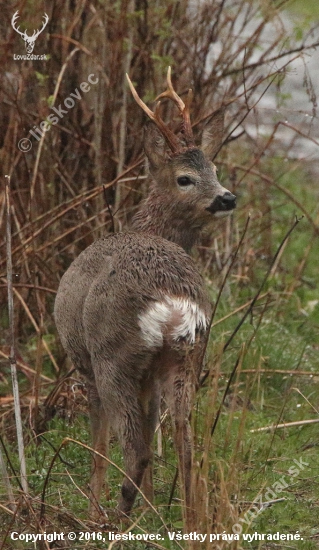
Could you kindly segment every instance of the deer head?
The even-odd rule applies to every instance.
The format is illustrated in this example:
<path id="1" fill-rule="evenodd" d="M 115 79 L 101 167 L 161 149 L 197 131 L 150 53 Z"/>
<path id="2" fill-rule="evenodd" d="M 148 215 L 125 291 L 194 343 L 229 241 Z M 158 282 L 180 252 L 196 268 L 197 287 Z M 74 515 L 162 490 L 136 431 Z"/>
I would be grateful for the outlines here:
<path id="1" fill-rule="evenodd" d="M 18 27 L 20 26 L 16 27 L 16 21 L 18 18 L 18 11 L 16 11 L 12 18 L 11 23 L 14 30 L 21 35 L 25 43 L 27 53 L 32 53 L 34 48 L 35 42 L 40 33 L 43 31 L 47 24 L 49 20 L 49 18 L 47 14 L 45 12 L 44 17 L 44 21 L 42 27 L 42 28 L 37 31 L 34 31 L 32 36 L 28 36 L 27 31 L 21 32 Z"/>
<path id="2" fill-rule="evenodd" d="M 162 119 L 159 112 L 160 102 L 156 105 L 154 112 L 148 108 L 138 95 L 131 82 L 127 76 L 133 97 L 150 119 L 145 128 L 144 149 L 149 162 L 149 169 L 153 179 L 151 191 L 143 206 L 134 217 L 132 226 L 134 230 L 146 231 L 158 234 L 181 245 L 187 252 L 198 241 L 201 233 L 208 230 L 215 219 L 230 214 L 236 206 L 236 197 L 219 183 L 216 168 L 212 161 L 221 146 L 223 129 L 223 108 L 216 112 L 219 116 L 213 118 L 213 126 L 210 140 L 205 135 L 201 147 L 195 145 L 190 118 L 190 102 L 193 93 L 189 90 L 185 103 L 176 93 L 171 83 L 171 72 L 169 67 L 167 78 L 167 90 L 159 95 L 157 99 L 169 98 L 177 106 L 182 120 L 179 134 L 175 135 Z"/>

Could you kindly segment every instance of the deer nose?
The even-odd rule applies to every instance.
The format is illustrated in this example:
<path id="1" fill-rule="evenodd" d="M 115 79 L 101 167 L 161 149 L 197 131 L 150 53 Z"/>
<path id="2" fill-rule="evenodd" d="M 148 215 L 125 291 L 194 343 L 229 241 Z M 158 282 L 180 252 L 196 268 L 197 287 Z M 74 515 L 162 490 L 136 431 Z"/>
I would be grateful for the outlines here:
<path id="1" fill-rule="evenodd" d="M 218 197 L 222 206 L 225 210 L 230 210 L 235 208 L 236 206 L 236 196 L 232 194 L 233 193 L 226 191 L 222 197 Z"/>
<path id="2" fill-rule="evenodd" d="M 216 197 L 212 203 L 207 209 L 208 210 L 212 213 L 216 213 L 216 212 L 233 210 L 236 206 L 236 196 L 231 193 L 232 192 L 227 191 L 222 195 L 220 195 Z"/>

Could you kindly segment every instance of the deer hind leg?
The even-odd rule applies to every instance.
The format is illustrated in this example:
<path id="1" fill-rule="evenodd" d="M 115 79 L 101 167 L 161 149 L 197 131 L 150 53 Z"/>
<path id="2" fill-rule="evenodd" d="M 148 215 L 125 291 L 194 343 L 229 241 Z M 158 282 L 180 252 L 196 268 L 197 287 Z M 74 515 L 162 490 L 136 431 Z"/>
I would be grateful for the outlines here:
<path id="1" fill-rule="evenodd" d="M 69 356 L 74 365 L 86 380 L 86 385 L 88 393 L 88 400 L 90 423 L 91 427 L 92 445 L 93 449 L 104 456 L 108 457 L 109 435 L 109 422 L 98 393 L 92 369 L 92 365 L 90 357 L 87 351 L 74 343 L 72 339 L 66 342 L 66 347 Z M 99 506 L 100 498 L 104 486 L 107 498 L 109 493 L 107 483 L 105 486 L 105 476 L 107 465 L 107 461 L 97 454 L 93 453 L 92 458 L 90 488 L 89 515 L 93 518 L 97 518 L 101 513 Z"/>
<path id="2" fill-rule="evenodd" d="M 187 370 L 187 366 L 184 364 L 171 371 L 169 378 L 166 383 L 164 391 L 166 402 L 169 408 L 172 420 L 174 433 L 174 441 L 178 457 L 178 464 L 181 490 L 185 505 L 185 520 L 188 528 L 193 528 L 194 509 L 192 485 L 193 445 L 193 440 L 190 422 L 190 416 L 194 398 L 195 388 L 193 372 Z"/>
<path id="3" fill-rule="evenodd" d="M 124 514 L 129 515 L 142 481 L 145 470 L 151 458 L 150 445 L 146 433 L 147 416 L 143 409 L 141 398 L 141 385 L 138 373 L 146 372 L 150 363 L 150 357 L 140 357 L 137 364 L 137 358 L 131 354 L 124 355 L 124 349 L 120 358 L 113 360 L 101 360 L 93 365 L 100 402 L 103 406 L 111 427 L 117 436 L 121 445 L 124 457 L 125 471 L 128 477 L 124 477 L 118 506 L 118 510 Z M 93 403 L 96 408 L 96 414 L 100 414 L 96 405 L 97 402 L 93 398 Z"/>
<path id="4" fill-rule="evenodd" d="M 128 477 L 124 478 L 121 490 L 121 495 L 118 506 L 119 510 L 126 515 L 129 515 L 135 500 L 138 490 L 141 485 L 145 471 L 152 457 L 150 446 L 145 437 L 145 428 L 146 419 L 143 410 L 137 398 L 131 394 L 125 404 L 125 410 L 121 411 L 117 432 L 122 446 L 124 456 L 125 470 Z"/>
<path id="5" fill-rule="evenodd" d="M 93 517 L 98 517 L 100 513 L 99 503 L 103 487 L 105 487 L 105 493 L 107 498 L 109 498 L 109 489 L 105 479 L 106 470 L 108 465 L 107 461 L 99 455 L 108 457 L 109 437 L 109 422 L 96 388 L 91 382 L 88 386 L 88 397 L 92 439 L 93 449 L 99 453 L 92 456 L 92 463 L 90 487 L 91 493 L 90 497 L 89 514 Z"/>
<path id="6" fill-rule="evenodd" d="M 156 427 L 159 420 L 159 412 L 161 395 L 160 388 L 158 381 L 153 379 L 147 379 L 142 388 L 141 397 L 141 401 L 144 414 L 143 416 L 144 420 L 143 429 L 145 440 L 151 450 L 152 444 Z M 153 451 L 149 462 L 145 470 L 141 486 L 143 494 L 149 502 L 153 503 L 154 499 L 153 474 Z"/>

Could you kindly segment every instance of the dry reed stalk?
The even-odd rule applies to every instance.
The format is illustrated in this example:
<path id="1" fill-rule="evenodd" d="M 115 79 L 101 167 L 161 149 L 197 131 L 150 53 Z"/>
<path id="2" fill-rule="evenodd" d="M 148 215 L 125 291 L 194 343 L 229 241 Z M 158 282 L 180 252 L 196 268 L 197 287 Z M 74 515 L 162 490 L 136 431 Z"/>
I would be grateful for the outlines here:
<path id="1" fill-rule="evenodd" d="M 7 276 L 8 298 L 8 306 L 10 333 L 10 365 L 12 381 L 12 386 L 14 398 L 15 417 L 16 425 L 19 458 L 20 464 L 20 476 L 22 488 L 26 495 L 28 494 L 28 489 L 26 465 L 24 446 L 22 422 L 19 391 L 16 366 L 17 362 L 16 358 L 15 339 L 14 305 L 13 300 L 12 271 L 13 273 L 12 264 L 11 230 L 11 194 L 10 177 L 6 175 L 6 183 L 5 187 L 6 197 L 6 235 L 7 257 Z"/>

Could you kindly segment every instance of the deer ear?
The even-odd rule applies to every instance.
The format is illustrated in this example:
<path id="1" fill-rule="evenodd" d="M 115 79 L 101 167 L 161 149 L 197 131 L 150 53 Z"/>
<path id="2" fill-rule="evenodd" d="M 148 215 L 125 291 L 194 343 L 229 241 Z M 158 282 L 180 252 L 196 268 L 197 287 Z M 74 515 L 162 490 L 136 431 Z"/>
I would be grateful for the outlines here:
<path id="1" fill-rule="evenodd" d="M 203 131 L 202 138 L 201 148 L 205 156 L 211 160 L 213 160 L 219 151 L 222 145 L 224 128 L 225 108 L 226 107 L 222 106 L 215 111 L 210 118 Z"/>
<path id="2" fill-rule="evenodd" d="M 166 142 L 163 136 L 155 124 L 151 122 L 147 122 L 144 128 L 144 150 L 149 162 L 150 168 L 151 173 L 159 168 L 164 162 L 166 157 L 165 153 L 166 147 Z"/>

